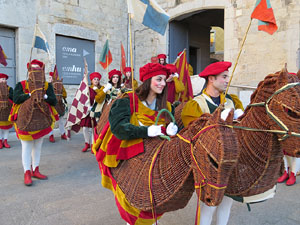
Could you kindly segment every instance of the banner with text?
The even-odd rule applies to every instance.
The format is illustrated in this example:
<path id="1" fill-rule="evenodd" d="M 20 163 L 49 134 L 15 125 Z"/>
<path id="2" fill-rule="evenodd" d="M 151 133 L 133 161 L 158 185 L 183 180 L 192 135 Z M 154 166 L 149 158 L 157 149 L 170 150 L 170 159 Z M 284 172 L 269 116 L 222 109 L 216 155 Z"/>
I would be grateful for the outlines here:
<path id="1" fill-rule="evenodd" d="M 84 71 L 84 62 L 83 57 L 85 57 L 88 64 L 89 74 L 95 71 L 95 42 L 93 41 L 76 38 L 63 36 L 59 35 L 56 35 L 56 63 L 59 76 L 63 79 L 63 84 L 79 84 L 82 79 Z"/>

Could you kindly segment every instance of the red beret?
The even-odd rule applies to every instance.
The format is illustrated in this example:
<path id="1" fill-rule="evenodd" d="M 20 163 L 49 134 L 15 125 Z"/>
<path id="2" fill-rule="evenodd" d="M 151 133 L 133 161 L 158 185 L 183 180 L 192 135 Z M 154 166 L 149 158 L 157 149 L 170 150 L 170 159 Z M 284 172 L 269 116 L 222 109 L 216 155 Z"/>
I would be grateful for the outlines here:
<path id="1" fill-rule="evenodd" d="M 169 73 L 170 75 L 170 70 L 165 66 L 158 63 L 149 63 L 140 68 L 140 80 L 143 82 L 148 79 L 154 76 L 161 75 L 166 75 L 168 77 Z"/>
<path id="2" fill-rule="evenodd" d="M 217 75 L 225 71 L 228 71 L 232 64 L 233 63 L 225 61 L 223 62 L 216 62 L 209 65 L 199 74 L 199 76 L 204 78 L 209 76 L 212 75 Z"/>
<path id="3" fill-rule="evenodd" d="M 131 72 L 131 67 L 125 67 L 124 72 L 124 73 L 129 72 Z"/>
<path id="4" fill-rule="evenodd" d="M 0 78 L 5 78 L 7 80 L 8 79 L 8 75 L 4 74 L 5 73 L 0 73 Z"/>
<path id="5" fill-rule="evenodd" d="M 35 60 L 32 60 L 30 64 L 33 65 L 37 65 L 42 68 L 44 64 L 44 63 L 38 60 L 34 59 Z M 27 70 L 29 67 L 29 63 L 27 63 Z"/>
<path id="6" fill-rule="evenodd" d="M 167 64 L 166 66 L 170 71 L 171 74 L 178 73 L 177 67 L 175 65 L 171 64 Z"/>
<path id="7" fill-rule="evenodd" d="M 157 56 L 159 60 L 161 58 L 166 59 L 166 55 L 164 54 L 158 54 Z"/>
<path id="8" fill-rule="evenodd" d="M 49 72 L 49 76 L 53 77 L 53 72 Z"/>
<path id="9" fill-rule="evenodd" d="M 99 72 L 94 72 L 90 74 L 90 80 L 93 80 L 95 78 L 99 78 L 100 81 L 102 76 Z"/>
<path id="10" fill-rule="evenodd" d="M 110 71 L 109 74 L 109 79 L 111 79 L 113 75 L 118 75 L 121 79 L 122 73 L 118 70 L 114 69 Z"/>

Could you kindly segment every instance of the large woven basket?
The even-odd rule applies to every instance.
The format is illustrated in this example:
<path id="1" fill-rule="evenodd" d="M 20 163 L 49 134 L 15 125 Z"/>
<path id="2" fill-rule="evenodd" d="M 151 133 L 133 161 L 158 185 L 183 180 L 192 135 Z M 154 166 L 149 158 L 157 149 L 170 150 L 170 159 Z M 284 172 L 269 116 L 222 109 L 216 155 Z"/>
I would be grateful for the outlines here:
<path id="1" fill-rule="evenodd" d="M 52 123 L 51 112 L 49 107 L 47 103 L 45 102 L 44 97 L 46 90 L 44 89 L 45 81 L 44 67 L 42 68 L 33 68 L 29 67 L 29 79 L 27 80 L 28 84 L 29 91 L 31 95 L 29 99 L 22 103 L 19 109 L 16 124 L 18 129 L 29 132 L 35 131 L 42 130 L 49 127 Z"/>
<path id="2" fill-rule="evenodd" d="M 33 103 L 32 99 L 27 99 L 20 107 L 16 123 L 18 129 L 25 131 L 35 131 L 42 130 L 51 126 L 52 122 L 51 113 L 49 107 L 46 102 L 44 102 L 37 104 Z"/>
<path id="3" fill-rule="evenodd" d="M 0 83 L 0 121 L 7 121 L 12 107 L 12 103 L 9 100 L 9 93 L 7 85 L 4 83 Z"/>
<path id="4" fill-rule="evenodd" d="M 55 108 L 58 113 L 60 117 L 64 116 L 66 109 L 65 105 L 62 100 L 59 100 L 55 106 Z"/>
<path id="5" fill-rule="evenodd" d="M 178 145 L 165 143 L 162 151 L 168 152 L 168 154 L 160 154 L 153 169 L 152 176 L 153 176 L 152 187 L 155 204 L 156 212 L 161 213 L 175 210 L 186 206 L 194 191 L 194 183 L 192 171 L 187 162 L 191 162 L 189 156 L 183 155 L 180 149 L 184 143 L 180 141 L 176 144 Z M 154 155 L 158 147 L 162 142 L 162 140 L 158 138 L 144 139 L 145 152 L 133 158 L 121 162 L 117 168 L 111 168 L 111 171 L 119 186 L 126 196 L 126 199 L 135 207 L 144 211 L 151 211 L 152 207 L 150 199 L 149 185 L 148 181 L 149 175 L 149 169 Z M 169 180 L 172 176 L 173 180 Z"/>
<path id="6" fill-rule="evenodd" d="M 101 115 L 99 120 L 97 124 L 96 130 L 97 134 L 100 134 L 102 130 L 108 121 L 109 113 L 113 102 L 112 102 L 109 104 L 108 105 L 106 101 L 103 106 Z"/>
<path id="7" fill-rule="evenodd" d="M 256 132 L 237 129 L 238 140 L 240 144 L 241 152 L 238 163 L 231 176 L 229 184 L 227 188 L 226 193 L 230 195 L 247 197 L 262 193 L 272 188 L 277 182 L 278 177 L 282 176 L 283 170 L 283 150 L 287 151 L 292 155 L 297 155 L 300 146 L 299 137 L 289 137 L 285 140 L 279 142 L 278 139 L 283 136 L 267 132 Z M 300 88 L 297 86 L 273 96 L 269 106 L 271 112 L 275 115 L 292 131 L 299 132 L 300 117 L 291 113 L 285 109 L 290 109 L 299 113 L 300 101 Z M 300 82 L 297 76 L 288 74 L 285 70 L 278 73 L 268 75 L 263 82 L 260 83 L 257 89 L 251 97 L 251 103 L 258 102 L 264 102 L 277 90 L 288 83 Z M 257 128 L 267 130 L 281 130 L 279 126 L 266 114 L 265 106 L 260 106 L 256 107 L 249 107 L 245 110 L 245 114 L 241 119 L 240 123 L 235 125 L 244 127 Z"/>

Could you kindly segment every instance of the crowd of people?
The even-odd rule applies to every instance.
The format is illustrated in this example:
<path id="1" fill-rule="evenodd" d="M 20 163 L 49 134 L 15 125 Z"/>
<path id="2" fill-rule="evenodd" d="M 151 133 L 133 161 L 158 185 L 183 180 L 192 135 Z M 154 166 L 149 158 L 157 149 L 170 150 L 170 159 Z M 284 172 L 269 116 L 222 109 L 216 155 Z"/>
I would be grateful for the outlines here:
<path id="1" fill-rule="evenodd" d="M 175 65 L 166 63 L 167 56 L 159 53 L 158 58 L 159 63 L 149 63 L 141 67 L 139 71 L 140 84 L 131 76 L 132 68 L 127 66 L 124 70 L 124 76 L 119 70 L 113 69 L 108 74 L 108 82 L 103 87 L 100 83 L 102 76 L 99 72 L 94 72 L 88 75 L 92 84 L 89 86 L 90 100 L 89 116 L 81 119 L 79 125 L 82 129 L 85 144 L 81 151 L 86 152 L 92 147 L 93 133 L 92 128 L 96 126 L 101 114 L 104 104 L 112 104 L 109 115 L 109 126 L 99 137 L 105 146 L 95 150 L 96 156 L 100 161 L 102 168 L 101 172 L 117 166 L 121 160 L 128 160 L 144 151 L 142 143 L 144 139 L 165 135 L 172 136 L 176 135 L 179 130 L 176 123 L 170 122 L 164 116 L 155 123 L 159 111 L 163 109 L 173 113 L 181 92 L 183 92 L 185 87 L 179 78 L 179 74 Z M 49 73 L 49 82 L 45 82 L 44 62 L 33 60 L 27 65 L 28 71 L 28 79 L 17 83 L 14 90 L 6 84 L 8 78 L 7 74 L 0 73 L 0 85 L 5 84 L 7 89 L 5 97 L 7 102 L 13 103 L 9 117 L 5 120 L 0 122 L 0 148 L 10 148 L 8 141 L 8 133 L 14 124 L 16 133 L 22 144 L 22 161 L 24 172 L 24 184 L 28 186 L 32 185 L 32 177 L 39 179 L 47 179 L 46 175 L 40 173 L 39 168 L 42 147 L 44 136 L 49 135 L 49 142 L 55 142 L 53 131 L 54 123 L 58 121 L 61 140 L 67 140 L 63 119 L 64 114 L 58 114 L 55 108 L 57 101 L 57 96 L 53 87 L 53 72 Z M 222 119 L 226 117 L 230 109 L 234 109 L 234 120 L 242 115 L 244 110 L 243 105 L 236 95 L 224 94 L 229 82 L 229 70 L 231 62 L 215 62 L 207 66 L 199 75 L 206 80 L 205 87 L 200 94 L 187 101 L 181 113 L 181 119 L 185 127 L 205 113 L 212 114 L 221 103 L 225 108 L 222 114 Z M 225 195 L 221 203 L 218 207 L 202 205 L 200 225 L 210 225 L 215 211 L 216 211 L 218 225 L 227 225 L 233 200 Z M 19 114 L 28 106 L 29 99 L 38 99 L 39 90 L 43 90 L 42 101 L 51 114 L 43 120 L 46 125 L 37 127 L 39 117 L 31 120 Z M 295 173 L 295 163 L 293 157 L 285 156 L 286 164 L 291 165 L 277 181 L 282 182 L 288 180 L 286 185 L 292 185 L 296 182 Z M 66 104 L 67 92 L 63 87 L 62 98 Z M 130 219 L 125 219 L 128 224 L 133 224 Z M 121 141 L 111 143 L 114 138 Z M 3 102 L 4 94 L 0 93 Z M 43 112 L 44 108 L 36 109 Z M 43 83 L 39 86 L 38 81 Z"/>

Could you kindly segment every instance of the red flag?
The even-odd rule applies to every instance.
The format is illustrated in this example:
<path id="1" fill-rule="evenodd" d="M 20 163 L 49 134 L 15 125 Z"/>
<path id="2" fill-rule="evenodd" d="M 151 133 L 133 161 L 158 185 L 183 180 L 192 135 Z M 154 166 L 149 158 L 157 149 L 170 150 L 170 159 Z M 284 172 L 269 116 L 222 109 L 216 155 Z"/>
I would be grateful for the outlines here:
<path id="1" fill-rule="evenodd" d="M 121 43 L 121 55 L 120 70 L 122 74 L 124 74 L 124 70 L 126 66 L 126 59 L 125 52 L 122 42 Z"/>
<path id="2" fill-rule="evenodd" d="M 186 50 L 184 50 L 177 58 L 175 62 L 175 65 L 178 71 L 179 75 L 179 80 L 184 84 L 185 88 L 185 89 L 181 94 L 179 101 L 184 102 L 185 102 L 193 98 L 193 93 L 192 86 L 189 73 L 189 65 L 186 58 Z"/>
<path id="3" fill-rule="evenodd" d="M 7 66 L 7 60 L 6 62 L 7 57 L 4 52 L 4 49 L 3 51 L 1 44 L 0 46 L 0 64 L 4 65 L 2 66 Z"/>
<path id="4" fill-rule="evenodd" d="M 59 80 L 59 77 L 56 65 L 55 65 L 53 73 L 53 80 Z"/>
<path id="5" fill-rule="evenodd" d="M 272 35 L 278 28 L 276 24 L 276 21 L 274 15 L 273 10 L 270 3 L 270 0 L 257 0 L 255 7 L 251 15 L 251 19 L 253 19 L 254 18 L 259 20 L 258 25 L 258 30 L 261 30 L 266 32 Z"/>
<path id="6" fill-rule="evenodd" d="M 99 62 L 104 69 L 105 69 L 111 64 L 112 60 L 112 55 L 109 48 L 108 40 L 106 40 L 106 42 L 101 53 L 100 57 Z"/>

